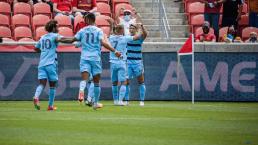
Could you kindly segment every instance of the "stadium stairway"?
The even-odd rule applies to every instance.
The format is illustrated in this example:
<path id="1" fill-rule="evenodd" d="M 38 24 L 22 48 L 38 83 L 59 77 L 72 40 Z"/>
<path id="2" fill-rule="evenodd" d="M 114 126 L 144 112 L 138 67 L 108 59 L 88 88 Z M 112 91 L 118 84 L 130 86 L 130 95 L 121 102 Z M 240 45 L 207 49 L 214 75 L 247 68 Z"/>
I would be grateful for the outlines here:
<path id="1" fill-rule="evenodd" d="M 159 23 L 159 5 L 156 0 L 154 0 L 154 4 L 152 7 L 152 0 L 142 0 L 140 1 L 136 0 L 132 0 L 131 2 L 136 9 L 137 11 L 140 15 L 144 24 L 149 32 L 149 36 L 147 37 L 146 42 L 184 42 L 188 36 L 189 34 L 189 28 L 186 16 L 184 12 L 183 3 L 181 2 L 174 2 L 174 0 L 162 0 L 164 4 L 167 13 L 168 21 L 168 22 L 170 26 L 171 37 L 168 39 L 164 37 L 163 39 L 164 33 L 160 30 Z M 153 11 L 152 9 L 153 6 Z"/>

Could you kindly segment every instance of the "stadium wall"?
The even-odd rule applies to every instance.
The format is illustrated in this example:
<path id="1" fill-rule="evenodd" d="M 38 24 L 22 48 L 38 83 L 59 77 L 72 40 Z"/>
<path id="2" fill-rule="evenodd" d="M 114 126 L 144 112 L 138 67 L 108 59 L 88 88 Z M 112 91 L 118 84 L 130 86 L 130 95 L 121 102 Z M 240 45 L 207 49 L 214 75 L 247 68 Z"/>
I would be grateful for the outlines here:
<path id="1" fill-rule="evenodd" d="M 204 46 L 196 44 L 195 57 L 195 84 L 196 100 L 203 101 L 258 101 L 258 71 L 257 66 L 258 60 L 257 45 L 229 45 L 217 45 L 209 44 Z M 171 50 L 165 49 L 165 43 L 163 49 L 150 44 L 145 44 L 144 49 L 145 82 L 147 90 L 146 100 L 191 100 L 191 56 L 181 56 L 181 65 L 177 67 L 177 56 L 176 51 L 177 47 Z M 31 100 L 37 85 L 37 66 L 39 59 L 39 54 L 28 52 L 2 52 L 0 54 L 0 100 Z M 56 100 L 73 100 L 77 99 L 78 87 L 80 79 L 79 65 L 80 53 L 76 52 L 62 52 L 58 54 L 59 66 L 58 64 L 59 80 Z M 109 54 L 104 52 L 102 56 L 103 71 L 101 84 L 102 88 L 101 97 L 102 100 L 112 100 L 109 64 L 108 60 Z M 131 81 L 131 91 L 130 100 L 139 100 L 137 80 Z M 47 88 L 42 95 L 42 99 L 47 99 Z M 179 69 L 179 75 L 176 74 Z"/>

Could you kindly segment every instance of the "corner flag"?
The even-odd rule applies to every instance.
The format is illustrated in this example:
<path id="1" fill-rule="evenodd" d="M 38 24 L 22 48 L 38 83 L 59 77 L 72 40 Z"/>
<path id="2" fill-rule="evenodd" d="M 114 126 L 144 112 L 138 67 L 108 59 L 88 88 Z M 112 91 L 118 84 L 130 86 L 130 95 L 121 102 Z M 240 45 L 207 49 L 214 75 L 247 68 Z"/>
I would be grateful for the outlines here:
<path id="1" fill-rule="evenodd" d="M 194 76 L 194 38 L 193 34 L 191 34 L 182 47 L 177 51 L 178 57 L 178 67 L 180 63 L 180 56 L 183 55 L 192 55 L 192 104 L 194 104 L 194 79 L 195 81 Z M 177 70 L 178 75 L 177 76 L 179 81 L 180 76 L 179 78 L 179 66 Z M 179 85 L 178 87 L 178 92 L 179 90 Z"/>

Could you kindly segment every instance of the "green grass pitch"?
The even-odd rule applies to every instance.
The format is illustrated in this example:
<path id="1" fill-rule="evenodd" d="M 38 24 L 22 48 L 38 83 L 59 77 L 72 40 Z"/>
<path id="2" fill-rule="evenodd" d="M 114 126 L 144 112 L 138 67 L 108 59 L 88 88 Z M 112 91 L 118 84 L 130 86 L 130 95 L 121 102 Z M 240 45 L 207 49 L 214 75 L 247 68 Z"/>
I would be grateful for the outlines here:
<path id="1" fill-rule="evenodd" d="M 164 102 L 146 101 L 144 107 L 140 107 L 137 102 L 131 102 L 130 106 L 119 107 L 113 106 L 111 101 L 103 101 L 104 108 L 96 111 L 83 105 L 80 106 L 77 101 L 55 101 L 58 111 L 50 112 L 46 111 L 47 105 L 46 101 L 41 101 L 41 111 L 35 111 L 31 101 L 0 101 L 0 145 L 258 145 L 258 103 L 236 103 L 214 102 L 198 102 L 193 105 L 189 102 Z"/>

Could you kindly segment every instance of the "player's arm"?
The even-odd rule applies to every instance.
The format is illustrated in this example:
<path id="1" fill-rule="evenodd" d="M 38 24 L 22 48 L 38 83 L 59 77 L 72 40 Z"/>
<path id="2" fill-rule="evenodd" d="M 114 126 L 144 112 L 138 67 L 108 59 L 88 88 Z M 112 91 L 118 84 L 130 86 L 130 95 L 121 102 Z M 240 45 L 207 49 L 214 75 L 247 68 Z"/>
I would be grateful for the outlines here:
<path id="1" fill-rule="evenodd" d="M 113 31 L 114 27 L 114 24 L 115 26 L 114 21 L 112 18 L 110 18 L 108 19 L 107 20 L 110 25 L 109 28 L 110 26 L 110 31 L 109 35 L 113 34 L 114 29 Z M 109 37 L 109 36 L 108 35 L 108 37 Z"/>
<path id="2" fill-rule="evenodd" d="M 40 49 L 41 45 L 41 41 L 39 40 L 35 45 L 34 51 L 38 53 L 42 52 L 41 51 Z"/>
<path id="3" fill-rule="evenodd" d="M 56 40 L 56 42 L 67 43 L 72 43 L 76 41 L 79 41 L 74 37 L 58 37 Z"/>
<path id="4" fill-rule="evenodd" d="M 115 50 L 110 44 L 107 39 L 107 37 L 108 36 L 104 35 L 104 39 L 101 39 L 101 42 L 102 46 L 103 46 L 112 52 L 114 52 L 117 57 L 120 57 L 121 55 L 121 53 L 120 52 Z"/>
<path id="5" fill-rule="evenodd" d="M 144 24 L 140 24 L 140 27 L 142 32 L 142 36 L 144 40 L 145 40 L 148 34 L 147 30 L 146 29 L 143 25 Z"/>

